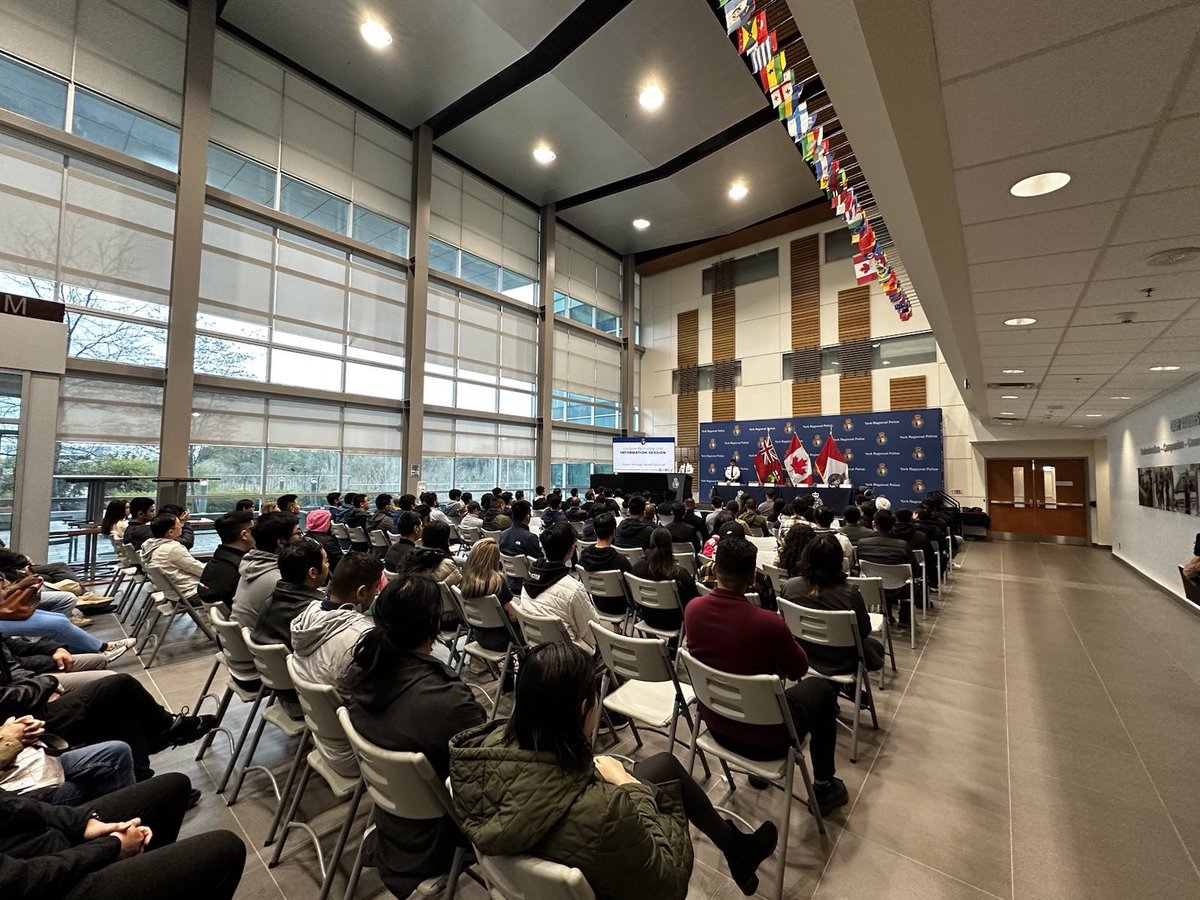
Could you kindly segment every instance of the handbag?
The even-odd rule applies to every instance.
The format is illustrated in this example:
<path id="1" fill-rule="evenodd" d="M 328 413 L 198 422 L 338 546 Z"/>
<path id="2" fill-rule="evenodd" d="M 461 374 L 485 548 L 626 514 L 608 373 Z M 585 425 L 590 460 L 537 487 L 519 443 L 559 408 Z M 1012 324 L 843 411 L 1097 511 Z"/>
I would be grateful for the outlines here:
<path id="1" fill-rule="evenodd" d="M 0 581 L 0 621 L 22 621 L 30 618 L 37 606 L 39 595 L 40 578 L 36 576 L 27 576 L 14 583 Z"/>

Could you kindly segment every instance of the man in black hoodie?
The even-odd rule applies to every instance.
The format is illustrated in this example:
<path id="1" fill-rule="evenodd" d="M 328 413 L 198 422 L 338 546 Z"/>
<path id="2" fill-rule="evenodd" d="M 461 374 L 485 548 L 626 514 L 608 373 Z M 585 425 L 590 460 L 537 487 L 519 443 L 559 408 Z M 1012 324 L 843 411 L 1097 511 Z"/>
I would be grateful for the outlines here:
<path id="1" fill-rule="evenodd" d="M 912 509 L 896 509 L 894 515 L 896 520 L 892 533 L 894 537 L 907 541 L 912 550 L 921 550 L 924 557 L 926 575 L 929 579 L 931 592 L 937 593 L 938 589 L 938 574 L 932 545 L 927 534 L 914 526 Z M 916 569 L 915 574 L 920 575 L 920 570 Z"/>
<path id="2" fill-rule="evenodd" d="M 157 511 L 153 498 L 145 497 L 137 497 L 130 500 L 130 521 L 124 535 L 123 542 L 132 545 L 135 549 L 140 550 L 143 543 L 152 536 L 149 523 L 155 518 Z"/>
<path id="3" fill-rule="evenodd" d="M 628 559 L 612 547 L 612 540 L 616 527 L 615 516 L 606 512 L 596 516 L 592 523 L 596 542 L 594 546 L 584 549 L 578 556 L 579 565 L 589 572 L 616 571 L 626 573 L 631 571 L 631 565 Z M 628 610 L 627 598 L 623 595 L 611 597 L 593 595 L 592 599 L 599 610 L 607 614 L 623 614 Z"/>
<path id="4" fill-rule="evenodd" d="M 637 548 L 648 549 L 650 545 L 650 536 L 654 529 L 653 523 L 643 519 L 647 506 L 647 501 L 641 495 L 635 495 L 626 502 L 626 516 L 618 527 L 614 539 L 615 546 L 623 548 Z"/>
<path id="5" fill-rule="evenodd" d="M 224 605 L 224 614 L 228 616 L 240 578 L 239 567 L 246 552 L 254 547 L 254 541 L 252 536 L 253 514 L 250 510 L 225 514 L 216 520 L 214 527 L 222 542 L 216 549 L 201 574 L 197 595 L 205 604 L 220 603 Z"/>
<path id="6" fill-rule="evenodd" d="M 278 556 L 280 578 L 252 633 L 253 641 L 262 644 L 282 643 L 292 650 L 291 621 L 314 601 L 323 601 L 326 595 L 317 589 L 324 584 L 329 574 L 328 560 L 324 548 L 312 541 L 305 539 L 288 544 L 281 549 Z"/>
<path id="7" fill-rule="evenodd" d="M 701 551 L 702 543 L 700 534 L 692 523 L 683 517 L 683 506 L 672 503 L 665 503 L 660 509 L 660 514 L 664 516 L 673 516 L 673 521 L 665 526 L 671 534 L 673 543 L 684 544 L 691 544 L 697 554 Z"/>

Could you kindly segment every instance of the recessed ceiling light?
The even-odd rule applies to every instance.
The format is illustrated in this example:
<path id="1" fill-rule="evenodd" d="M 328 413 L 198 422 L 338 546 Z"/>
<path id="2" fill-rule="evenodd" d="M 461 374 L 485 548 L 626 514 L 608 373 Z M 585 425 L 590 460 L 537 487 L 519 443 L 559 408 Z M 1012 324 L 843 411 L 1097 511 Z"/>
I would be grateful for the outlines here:
<path id="1" fill-rule="evenodd" d="M 1113 396 L 1109 398 L 1112 400 L 1129 400 L 1132 398 L 1128 396 Z"/>
<path id="2" fill-rule="evenodd" d="M 1171 372 L 1180 370 L 1180 366 L 1176 365 L 1160 365 L 1150 367 L 1150 371 L 1155 372 Z"/>
<path id="3" fill-rule="evenodd" d="M 740 181 L 734 183 L 729 189 L 728 196 L 735 201 L 740 200 L 747 196 L 748 192 L 748 188 L 745 183 Z"/>
<path id="4" fill-rule="evenodd" d="M 1058 190 L 1066 186 L 1071 181 L 1071 176 L 1063 172 L 1047 172 L 1025 178 L 1014 184 L 1010 189 L 1011 195 L 1019 197 L 1032 197 L 1044 195 Z"/>
<path id="5" fill-rule="evenodd" d="M 556 160 L 557 156 L 555 152 L 548 146 L 543 144 L 536 147 L 533 152 L 533 158 L 541 164 L 546 165 Z"/>
<path id="6" fill-rule="evenodd" d="M 665 101 L 665 96 L 661 88 L 654 84 L 645 86 L 640 94 L 639 99 L 640 105 L 649 110 L 655 110 L 661 107 Z"/>
<path id="7" fill-rule="evenodd" d="M 1015 414 L 1016 413 L 1005 411 L 1004 411 L 1000 413 L 1000 415 L 1005 416 L 1014 416 Z"/>
<path id="8" fill-rule="evenodd" d="M 1027 326 L 1036 324 L 1037 320 L 1036 318 L 1026 317 L 1018 317 L 1004 320 L 1004 325 L 1009 326 Z"/>
<path id="9" fill-rule="evenodd" d="M 892 364 L 890 360 L 885 360 L 884 362 L 883 360 L 883 365 L 887 366 Z"/>
<path id="10" fill-rule="evenodd" d="M 1200 257 L 1200 247 L 1184 246 L 1156 252 L 1147 257 L 1146 261 L 1148 265 L 1159 267 L 1179 265 L 1190 262 Z"/>
<path id="11" fill-rule="evenodd" d="M 191 415 L 195 418 L 201 416 L 201 413 L 197 412 L 193 412 Z"/>
<path id="12" fill-rule="evenodd" d="M 393 39 L 391 35 L 383 24 L 371 19 L 367 19 L 360 25 L 360 32 L 364 40 L 371 46 L 377 48 L 382 48 L 391 44 Z"/>
<path id="13" fill-rule="evenodd" d="M 1086 417 L 1093 418 L 1099 418 L 1103 417 L 1103 414 L 1086 414 Z"/>
<path id="14" fill-rule="evenodd" d="M 1021 369 L 1003 369 L 1002 372 L 1004 374 L 1024 374 L 1025 370 Z"/>
<path id="15" fill-rule="evenodd" d="M 633 227 L 639 231 L 648 229 L 651 224 L 649 220 L 644 218 L 635 218 L 632 223 Z"/>
<path id="16" fill-rule="evenodd" d="M 1010 400 L 1014 400 L 1019 399 L 1018 395 L 1002 395 L 1001 399 Z"/>

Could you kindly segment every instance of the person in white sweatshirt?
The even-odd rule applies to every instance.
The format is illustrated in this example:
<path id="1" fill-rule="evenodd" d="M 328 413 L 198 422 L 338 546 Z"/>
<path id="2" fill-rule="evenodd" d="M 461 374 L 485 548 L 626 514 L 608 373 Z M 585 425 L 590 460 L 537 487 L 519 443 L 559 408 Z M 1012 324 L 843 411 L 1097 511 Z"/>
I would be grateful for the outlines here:
<path id="1" fill-rule="evenodd" d="M 193 557 L 179 540 L 182 533 L 181 521 L 174 514 L 164 513 L 155 517 L 150 524 L 151 537 L 144 541 L 140 553 L 144 564 L 159 569 L 184 600 L 196 597 L 204 564 Z"/>

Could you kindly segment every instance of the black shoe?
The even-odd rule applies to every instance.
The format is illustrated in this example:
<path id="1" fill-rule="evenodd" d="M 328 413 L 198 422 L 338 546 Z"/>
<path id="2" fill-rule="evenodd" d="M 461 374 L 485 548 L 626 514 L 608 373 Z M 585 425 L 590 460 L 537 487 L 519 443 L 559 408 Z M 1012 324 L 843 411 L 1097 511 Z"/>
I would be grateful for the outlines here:
<path id="1" fill-rule="evenodd" d="M 745 895 L 750 896 L 756 893 L 759 881 L 756 871 L 760 864 L 774 852 L 778 842 L 778 830 L 772 822 L 766 822 L 751 834 L 743 834 L 732 820 L 726 820 L 726 825 L 731 833 L 729 847 L 725 854 L 732 878 Z"/>
<path id="2" fill-rule="evenodd" d="M 848 803 L 849 798 L 847 790 L 843 781 L 835 777 L 826 784 L 814 784 L 814 791 L 820 811 L 822 816 L 827 816 L 834 810 Z"/>
<path id="3" fill-rule="evenodd" d="M 753 775 L 749 775 L 748 780 L 749 786 L 757 790 L 763 790 L 769 787 L 771 783 L 767 780 Z"/>
<path id="4" fill-rule="evenodd" d="M 216 715 L 187 715 L 188 710 L 185 706 L 175 717 L 165 736 L 166 742 L 171 746 L 179 746 L 191 743 L 205 736 L 216 727 L 218 721 Z"/>
<path id="5" fill-rule="evenodd" d="M 201 798 L 201 792 L 197 789 L 192 789 L 189 793 L 187 804 L 184 810 L 189 810 L 197 806 Z"/>

